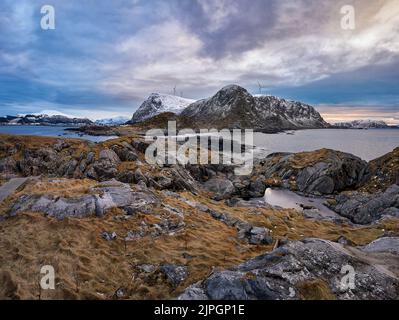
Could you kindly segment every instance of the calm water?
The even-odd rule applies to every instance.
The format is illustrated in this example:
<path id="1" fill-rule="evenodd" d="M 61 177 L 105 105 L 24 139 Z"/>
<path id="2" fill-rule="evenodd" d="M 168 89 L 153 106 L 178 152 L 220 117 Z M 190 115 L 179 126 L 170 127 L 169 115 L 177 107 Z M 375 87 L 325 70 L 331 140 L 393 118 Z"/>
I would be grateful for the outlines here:
<path id="1" fill-rule="evenodd" d="M 94 142 L 98 142 L 105 141 L 110 139 L 117 138 L 116 136 L 93 136 L 74 132 L 70 131 L 63 130 L 69 127 L 57 126 L 6 126 L 0 125 L 0 133 L 20 135 L 50 136 L 51 137 L 77 138 L 87 140 Z"/>
<path id="2" fill-rule="evenodd" d="M 290 209 L 294 209 L 298 211 L 303 211 L 302 205 L 309 206 L 315 208 L 321 216 L 328 217 L 339 217 L 339 215 L 324 205 L 325 200 L 324 198 L 312 197 L 314 198 L 302 196 L 293 192 L 289 190 L 268 188 L 265 192 L 264 198 L 265 202 L 273 206 L 278 206 L 284 208 Z"/>
<path id="3" fill-rule="evenodd" d="M 353 154 L 367 161 L 377 158 L 393 150 L 394 148 L 399 147 L 399 129 L 371 129 L 367 130 L 345 129 L 318 129 L 314 130 L 302 130 L 288 133 L 272 134 L 254 133 L 254 145 L 263 149 L 262 154 L 269 154 L 275 152 L 292 152 L 311 151 L 323 148 L 328 148 Z"/>

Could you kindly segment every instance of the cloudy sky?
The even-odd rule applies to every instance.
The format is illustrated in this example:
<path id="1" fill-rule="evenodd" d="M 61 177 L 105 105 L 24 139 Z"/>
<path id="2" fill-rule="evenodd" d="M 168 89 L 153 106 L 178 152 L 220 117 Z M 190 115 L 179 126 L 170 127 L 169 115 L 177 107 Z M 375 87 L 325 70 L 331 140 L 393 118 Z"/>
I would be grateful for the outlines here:
<path id="1" fill-rule="evenodd" d="M 0 115 L 56 110 L 68 115 L 96 118 L 120 115 L 130 115 L 151 92 L 172 93 L 174 85 L 184 97 L 197 99 L 209 96 L 225 85 L 233 83 L 243 86 L 253 93 L 258 93 L 258 80 L 264 87 L 262 92 L 313 104 L 330 121 L 358 118 L 383 119 L 393 124 L 399 122 L 399 0 L 250 0 L 115 0 L 111 1 L 89 0 L 49 0 L 45 3 L 55 7 L 56 30 L 42 30 L 40 26 L 42 0 L 0 0 Z M 341 7 L 350 4 L 355 8 L 355 30 L 344 30 L 341 26 Z"/>

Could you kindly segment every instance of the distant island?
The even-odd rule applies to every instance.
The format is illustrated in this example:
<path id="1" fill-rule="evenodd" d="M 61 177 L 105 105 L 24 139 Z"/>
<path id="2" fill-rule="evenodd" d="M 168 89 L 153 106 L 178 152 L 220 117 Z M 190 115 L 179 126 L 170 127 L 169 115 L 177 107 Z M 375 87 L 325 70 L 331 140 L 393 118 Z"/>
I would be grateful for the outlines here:
<path id="1" fill-rule="evenodd" d="M 38 115 L 28 114 L 29 115 L 24 115 L 10 116 L 0 117 L 0 125 L 56 125 L 75 126 L 90 125 L 94 123 L 86 118 L 72 118 L 62 115 L 52 115 L 42 114 Z"/>
<path id="2" fill-rule="evenodd" d="M 354 121 L 334 123 L 334 127 L 340 128 L 355 129 L 369 129 L 386 128 L 390 128 L 390 127 L 386 122 L 379 120 L 352 120 Z"/>
<path id="3" fill-rule="evenodd" d="M 140 106 L 134 113 L 132 117 L 118 116 L 93 121 L 86 118 L 78 118 L 56 113 L 56 111 L 52 111 L 51 115 L 45 114 L 32 114 L 0 117 L 0 125 L 31 125 L 54 126 L 68 126 L 67 130 L 95 136 L 121 136 L 132 133 L 132 131 L 143 133 L 152 128 L 166 129 L 169 121 L 177 121 L 177 128 L 191 128 L 196 130 L 200 128 L 229 129 L 252 129 L 259 132 L 270 133 L 276 133 L 288 130 L 315 129 L 361 129 L 398 128 L 378 120 L 356 120 L 331 124 L 325 121 L 321 115 L 314 107 L 302 102 L 287 100 L 269 95 L 251 95 L 246 89 L 236 85 L 230 85 L 224 87 L 211 97 L 197 101 L 169 94 L 152 93 Z"/>

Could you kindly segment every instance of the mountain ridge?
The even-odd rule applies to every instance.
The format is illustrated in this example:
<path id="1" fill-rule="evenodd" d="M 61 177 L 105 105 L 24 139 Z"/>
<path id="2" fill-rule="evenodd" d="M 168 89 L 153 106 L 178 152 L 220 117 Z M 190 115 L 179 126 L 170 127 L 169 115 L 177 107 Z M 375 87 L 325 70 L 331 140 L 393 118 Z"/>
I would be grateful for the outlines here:
<path id="1" fill-rule="evenodd" d="M 71 125 L 75 126 L 86 125 L 90 125 L 94 123 L 86 118 L 72 118 L 62 115 L 52 115 L 50 116 L 46 114 L 26 114 L 28 115 L 8 116 L 0 117 L 0 124 L 5 125 Z"/>
<path id="2" fill-rule="evenodd" d="M 256 130 L 283 130 L 298 129 L 325 128 L 330 126 L 312 106 L 299 102 L 286 100 L 272 96 L 253 96 L 245 89 L 237 85 L 230 85 L 223 88 L 210 98 L 199 100 L 188 106 L 181 114 L 181 116 L 194 120 L 198 125 L 206 127 L 227 128 L 252 128 Z"/>
<path id="3" fill-rule="evenodd" d="M 344 122 L 339 122 L 334 124 L 335 127 L 344 128 L 361 129 L 382 128 L 388 128 L 389 126 L 387 123 L 381 120 L 376 120 L 369 119 L 365 120 L 356 120 Z"/>
<path id="4" fill-rule="evenodd" d="M 135 123 L 149 119 L 161 113 L 168 112 L 172 112 L 176 114 L 180 114 L 186 107 L 195 101 L 195 100 L 183 98 L 181 97 L 168 94 L 152 93 L 140 106 L 135 112 L 130 122 Z"/>

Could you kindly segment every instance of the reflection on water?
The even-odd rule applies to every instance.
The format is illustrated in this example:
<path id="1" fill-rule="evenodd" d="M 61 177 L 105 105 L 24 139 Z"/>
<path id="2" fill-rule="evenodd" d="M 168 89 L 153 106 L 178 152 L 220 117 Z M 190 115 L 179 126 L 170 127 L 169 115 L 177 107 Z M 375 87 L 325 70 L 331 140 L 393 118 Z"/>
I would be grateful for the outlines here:
<path id="1" fill-rule="evenodd" d="M 117 136 L 93 136 L 71 131 L 65 131 L 65 129 L 69 127 L 59 126 L 40 126 L 18 125 L 0 125 L 0 133 L 8 134 L 23 135 L 43 136 L 54 137 L 73 138 L 77 138 L 86 140 L 94 142 L 99 142 L 117 138 Z"/>
<path id="2" fill-rule="evenodd" d="M 271 205 L 287 209 L 294 209 L 299 211 L 303 211 L 304 209 L 313 210 L 317 209 L 318 213 L 322 216 L 327 217 L 338 217 L 338 215 L 323 204 L 327 200 L 323 198 L 313 197 L 307 197 L 299 195 L 291 191 L 282 189 L 276 189 L 268 188 L 265 193 L 264 198 L 267 203 Z"/>

